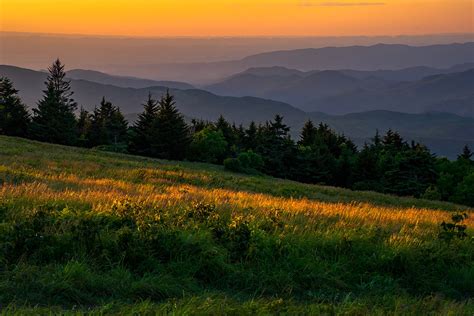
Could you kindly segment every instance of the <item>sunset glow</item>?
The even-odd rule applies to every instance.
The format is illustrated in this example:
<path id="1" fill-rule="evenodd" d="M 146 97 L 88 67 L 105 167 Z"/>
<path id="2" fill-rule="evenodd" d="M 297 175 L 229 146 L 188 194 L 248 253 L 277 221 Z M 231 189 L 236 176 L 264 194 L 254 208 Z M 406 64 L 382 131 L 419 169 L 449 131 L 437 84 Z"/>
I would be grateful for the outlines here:
<path id="1" fill-rule="evenodd" d="M 343 0 L 339 1 L 315 0 L 163 0 L 156 1 L 144 0 L 127 1 L 121 0 L 1 0 L 0 31 L 81 34 L 122 35 L 141 36 L 233 36 L 288 35 L 304 36 L 311 35 L 323 36 L 328 35 L 383 35 L 449 33 L 473 33 L 473 0 Z"/>

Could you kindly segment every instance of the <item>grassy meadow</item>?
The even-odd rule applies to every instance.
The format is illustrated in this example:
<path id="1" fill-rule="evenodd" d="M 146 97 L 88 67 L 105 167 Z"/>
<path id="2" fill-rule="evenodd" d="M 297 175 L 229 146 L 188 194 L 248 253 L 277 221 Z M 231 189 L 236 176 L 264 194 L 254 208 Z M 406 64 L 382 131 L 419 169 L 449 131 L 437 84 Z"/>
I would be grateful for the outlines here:
<path id="1" fill-rule="evenodd" d="M 239 315 L 243 314 L 404 315 L 474 315 L 474 217 L 467 218 L 468 239 L 446 242 L 438 238 L 441 223 L 449 220 L 454 211 L 473 211 L 459 205 L 303 184 L 264 176 L 250 176 L 227 172 L 220 166 L 195 163 L 164 161 L 104 152 L 53 145 L 0 136 L 0 314 L 188 314 Z"/>

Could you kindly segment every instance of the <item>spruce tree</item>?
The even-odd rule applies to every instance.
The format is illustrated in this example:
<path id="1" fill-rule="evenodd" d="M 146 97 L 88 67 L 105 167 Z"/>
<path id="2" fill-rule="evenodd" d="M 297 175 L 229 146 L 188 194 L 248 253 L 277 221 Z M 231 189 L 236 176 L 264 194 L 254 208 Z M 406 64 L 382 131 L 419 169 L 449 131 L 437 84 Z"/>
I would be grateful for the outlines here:
<path id="1" fill-rule="evenodd" d="M 317 128 L 316 128 L 311 120 L 308 120 L 304 125 L 301 134 L 301 138 L 299 142 L 298 141 L 298 145 L 305 146 L 312 146 L 315 144 L 317 136 Z"/>
<path id="2" fill-rule="evenodd" d="M 89 137 L 91 146 L 108 145 L 113 145 L 116 147 L 117 145 L 126 143 L 127 129 L 127 123 L 118 107 L 114 106 L 111 102 L 107 101 L 103 98 L 98 108 L 95 108 L 93 113 L 91 116 L 91 123 Z"/>
<path id="3" fill-rule="evenodd" d="M 31 131 L 32 137 L 38 140 L 43 141 L 62 144 L 71 145 L 75 144 L 77 139 L 76 120 L 74 112 L 77 108 L 77 104 L 72 98 L 73 93 L 70 86 L 70 81 L 65 79 L 66 74 L 64 70 L 64 66 L 58 58 L 48 69 L 49 74 L 45 83 L 46 87 L 43 98 L 38 103 L 38 108 L 33 110 L 34 113 Z"/>
<path id="4" fill-rule="evenodd" d="M 153 124 L 152 133 L 151 151 L 154 156 L 164 159 L 176 160 L 180 160 L 184 159 L 191 140 L 189 129 L 183 117 L 176 108 L 176 103 L 173 96 L 167 91 L 165 95 L 160 99 L 157 117 Z"/>
<path id="5" fill-rule="evenodd" d="M 28 111 L 18 95 L 18 90 L 15 89 L 12 82 L 9 78 L 3 77 L 0 80 L 0 134 L 23 137 L 27 136 L 30 119 Z"/>
<path id="6" fill-rule="evenodd" d="M 90 113 L 83 108 L 81 107 L 78 119 L 77 125 L 78 145 L 82 147 L 85 147 L 89 146 L 89 135 L 91 124 L 91 117 Z"/>
<path id="7" fill-rule="evenodd" d="M 261 155 L 264 161 L 264 171 L 271 175 L 286 178 L 291 177 L 292 169 L 296 159 L 296 152 L 294 144 L 290 137 L 289 133 L 290 129 L 287 125 L 283 123 L 283 117 L 277 114 L 272 122 L 267 122 L 264 126 L 260 128 L 259 137 L 259 143 L 257 147 L 257 153 Z"/>
<path id="8" fill-rule="evenodd" d="M 153 129 L 155 125 L 155 121 L 157 120 L 159 107 L 158 106 L 158 101 L 154 99 L 151 93 L 149 93 L 147 101 L 143 105 L 144 110 L 138 117 L 138 119 L 132 128 L 131 133 L 129 147 L 129 151 L 132 153 L 147 156 L 158 156 L 152 150 L 151 145 L 154 140 L 153 137 Z"/>
<path id="9" fill-rule="evenodd" d="M 216 129 L 221 131 L 225 139 L 229 146 L 235 143 L 235 136 L 233 128 L 229 122 L 228 122 L 221 114 L 215 124 Z"/>
<path id="10" fill-rule="evenodd" d="M 458 156 L 458 160 L 462 160 L 471 161 L 473 154 L 471 150 L 468 145 L 465 145 L 463 148 L 462 154 Z"/>
<path id="11" fill-rule="evenodd" d="M 243 140 L 245 150 L 251 150 L 255 151 L 257 147 L 258 143 L 257 142 L 258 130 L 257 126 L 254 121 L 251 121 L 248 128 L 245 130 L 244 141 Z"/>

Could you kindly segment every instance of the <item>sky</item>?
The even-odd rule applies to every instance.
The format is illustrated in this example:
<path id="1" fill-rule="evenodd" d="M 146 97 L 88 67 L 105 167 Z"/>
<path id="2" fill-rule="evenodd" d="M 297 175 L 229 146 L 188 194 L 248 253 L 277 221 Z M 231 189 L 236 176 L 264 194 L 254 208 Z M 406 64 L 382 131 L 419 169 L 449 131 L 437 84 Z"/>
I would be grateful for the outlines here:
<path id="1" fill-rule="evenodd" d="M 474 0 L 287 0 L 0 0 L 0 31 L 9 32 L 24 32 L 99 35 L 120 35 L 145 37 L 176 36 L 306 36 L 401 35 L 449 33 L 474 33 Z"/>

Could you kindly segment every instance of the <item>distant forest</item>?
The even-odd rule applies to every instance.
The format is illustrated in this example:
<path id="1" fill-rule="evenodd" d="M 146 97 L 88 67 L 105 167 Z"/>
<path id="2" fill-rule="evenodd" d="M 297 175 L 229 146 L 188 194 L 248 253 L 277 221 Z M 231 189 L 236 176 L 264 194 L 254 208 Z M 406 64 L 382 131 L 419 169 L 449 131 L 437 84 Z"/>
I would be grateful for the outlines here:
<path id="1" fill-rule="evenodd" d="M 156 100 L 150 93 L 143 106 L 143 111 L 133 126 L 129 126 L 119 108 L 103 98 L 99 105 L 91 112 L 78 108 L 62 63 L 57 59 L 50 68 L 43 95 L 31 113 L 20 99 L 12 81 L 5 77 L 0 79 L 0 134 L 24 137 L 46 142 L 106 150 L 172 160 L 185 160 L 222 164 L 230 171 L 254 174 L 264 174 L 303 182 L 343 187 L 355 190 L 368 190 L 397 195 L 447 201 L 474 206 L 474 165 L 473 154 L 466 144 L 455 161 L 437 157 L 423 144 L 405 141 L 397 131 L 388 130 L 384 136 L 376 133 L 371 142 L 366 144 L 360 150 L 348 137 L 336 133 L 326 124 L 307 121 L 302 130 L 298 141 L 293 140 L 282 116 L 276 115 L 272 120 L 262 124 L 250 123 L 247 127 L 230 123 L 222 116 L 215 122 L 192 120 L 189 125 L 176 107 L 174 97 L 168 92 Z"/>

